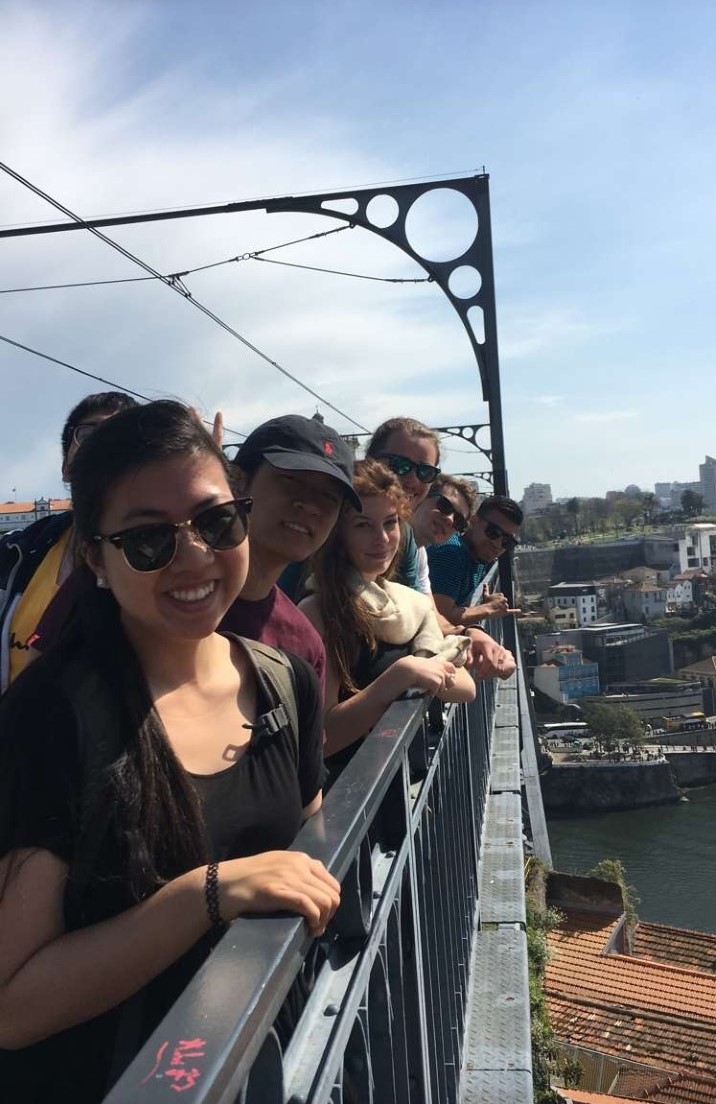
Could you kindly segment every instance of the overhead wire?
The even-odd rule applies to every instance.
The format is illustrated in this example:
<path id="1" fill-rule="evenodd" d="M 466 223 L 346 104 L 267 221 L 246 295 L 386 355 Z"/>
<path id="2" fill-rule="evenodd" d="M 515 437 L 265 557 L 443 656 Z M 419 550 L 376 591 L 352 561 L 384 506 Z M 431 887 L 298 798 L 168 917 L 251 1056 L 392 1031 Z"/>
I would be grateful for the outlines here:
<path id="1" fill-rule="evenodd" d="M 307 270 L 393 284 L 416 284 L 433 282 L 433 277 L 413 278 L 382 277 L 343 271 L 267 258 L 263 254 L 315 239 L 325 237 L 354 227 L 351 224 L 272 246 L 221 260 L 175 272 L 166 274 L 166 278 L 174 280 L 229 264 L 253 260 Z M 117 278 L 0 289 L 0 294 L 11 294 L 36 291 L 68 289 L 82 287 L 153 281 L 158 277 L 153 276 Z"/>
<path id="2" fill-rule="evenodd" d="M 366 427 L 325 398 L 295 375 L 284 368 L 206 306 L 195 298 L 178 276 L 170 277 L 165 276 L 117 242 L 107 236 L 95 227 L 90 225 L 81 217 L 7 165 L 0 161 L 0 169 L 12 178 L 55 208 L 136 265 L 184 298 L 202 313 L 239 341 L 247 348 L 324 405 L 352 424 L 363 430 L 368 431 Z"/>
<path id="3" fill-rule="evenodd" d="M 256 256 L 251 258 L 257 261 L 294 268 L 331 274 L 372 281 L 396 284 L 420 284 L 433 282 L 433 276 L 421 278 L 395 278 L 381 277 L 314 266 L 292 262 L 281 261 L 276 259 Z"/>
<path id="4" fill-rule="evenodd" d="M 142 400 L 148 402 L 152 401 L 149 396 L 132 389 L 123 384 L 105 378 L 81 368 L 10 338 L 5 335 L 0 334 L 0 340 L 11 346 L 66 368 L 74 372 Z M 247 435 L 224 425 L 223 431 L 245 439 Z M 202 422 L 213 427 L 213 422 L 203 418 Z"/>

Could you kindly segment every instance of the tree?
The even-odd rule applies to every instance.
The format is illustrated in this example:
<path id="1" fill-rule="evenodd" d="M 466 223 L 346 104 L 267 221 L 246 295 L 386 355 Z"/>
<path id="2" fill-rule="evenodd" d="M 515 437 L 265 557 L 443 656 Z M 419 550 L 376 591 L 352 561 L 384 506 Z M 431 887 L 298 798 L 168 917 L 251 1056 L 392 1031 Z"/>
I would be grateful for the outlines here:
<path id="1" fill-rule="evenodd" d="M 571 515 L 575 534 L 579 534 L 580 530 L 579 526 L 580 502 L 577 497 L 571 497 L 565 505 L 566 512 Z"/>
<path id="2" fill-rule="evenodd" d="M 644 526 L 651 523 L 656 507 L 656 495 L 652 492 L 643 492 L 641 497 L 642 507 L 642 519 Z"/>
<path id="3" fill-rule="evenodd" d="M 636 747 L 644 741 L 644 725 L 636 711 L 625 705 L 597 702 L 585 702 L 582 706 L 584 718 L 588 725 L 590 733 L 600 749 L 608 754 L 616 750 L 622 741 Z"/>
<path id="4" fill-rule="evenodd" d="M 681 502 L 682 508 L 685 514 L 692 517 L 700 514 L 703 509 L 704 501 L 703 495 L 688 489 L 681 494 Z"/>

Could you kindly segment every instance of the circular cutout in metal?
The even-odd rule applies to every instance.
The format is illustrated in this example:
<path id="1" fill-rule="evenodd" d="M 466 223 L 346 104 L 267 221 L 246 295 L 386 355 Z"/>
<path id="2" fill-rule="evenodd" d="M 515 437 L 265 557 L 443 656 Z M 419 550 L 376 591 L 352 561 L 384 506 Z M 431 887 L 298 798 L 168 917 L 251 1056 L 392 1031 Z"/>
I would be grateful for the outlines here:
<path id="1" fill-rule="evenodd" d="M 467 196 L 451 188 L 438 188 L 426 192 L 415 200 L 407 214 L 406 223 L 406 233 L 409 243 L 416 253 L 427 260 L 446 261 L 455 259 L 463 255 L 474 242 L 478 228 L 477 211 Z"/>
<path id="2" fill-rule="evenodd" d="M 366 216 L 371 224 L 379 228 L 386 228 L 393 225 L 397 219 L 400 211 L 397 201 L 390 195 L 384 194 L 382 195 L 374 196 L 367 205 L 366 210 Z"/>
<path id="3" fill-rule="evenodd" d="M 476 267 L 469 265 L 459 265 L 451 272 L 448 281 L 448 286 L 451 293 L 457 298 L 466 299 L 474 298 L 481 286 L 481 276 Z"/>

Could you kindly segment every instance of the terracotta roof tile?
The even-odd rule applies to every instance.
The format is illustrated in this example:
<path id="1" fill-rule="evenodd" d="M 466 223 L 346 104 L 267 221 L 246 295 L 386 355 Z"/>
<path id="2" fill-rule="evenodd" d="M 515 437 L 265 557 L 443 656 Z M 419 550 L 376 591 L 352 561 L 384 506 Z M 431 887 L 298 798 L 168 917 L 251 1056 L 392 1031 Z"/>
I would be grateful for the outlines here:
<path id="1" fill-rule="evenodd" d="M 654 1088 L 644 1095 L 644 1099 L 650 1101 L 654 1104 L 712 1104 L 716 1099 L 716 1079 L 700 1077 L 684 1072 L 658 1083 Z"/>
<path id="2" fill-rule="evenodd" d="M 545 986 L 551 1018 L 558 1037 L 566 1042 L 668 1070 L 703 1074 L 716 1079 L 716 974 L 702 967 L 710 961 L 716 936 L 647 924 L 643 924 L 636 940 L 640 955 L 604 954 L 604 948 L 618 921 L 598 914 L 568 913 L 562 925 L 549 935 L 550 959 L 545 972 Z M 712 1101 L 716 1103 L 716 1084 Z"/>
<path id="3" fill-rule="evenodd" d="M 620 1097 L 598 1093 L 587 1092 L 580 1089 L 560 1089 L 560 1094 L 573 1104 L 633 1104 L 636 1098 L 630 1097 Z"/>
<path id="4" fill-rule="evenodd" d="M 647 958 L 660 962 L 695 969 L 716 975 L 716 933 L 694 931 L 665 925 L 638 922 L 634 947 L 634 954 L 642 958 Z"/>

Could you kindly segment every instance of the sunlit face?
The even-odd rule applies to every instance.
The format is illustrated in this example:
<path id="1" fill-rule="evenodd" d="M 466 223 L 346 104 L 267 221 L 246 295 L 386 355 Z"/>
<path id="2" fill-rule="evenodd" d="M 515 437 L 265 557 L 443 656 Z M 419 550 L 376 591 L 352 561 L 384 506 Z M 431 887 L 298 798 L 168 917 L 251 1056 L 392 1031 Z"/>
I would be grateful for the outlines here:
<path id="1" fill-rule="evenodd" d="M 411 523 L 419 546 L 444 543 L 448 539 L 455 534 L 454 517 L 444 513 L 436 507 L 436 499 L 428 496 L 413 512 Z M 456 511 L 465 518 L 469 518 L 470 506 L 463 494 L 451 485 L 445 484 L 441 489 L 441 495 L 452 503 Z"/>
<path id="2" fill-rule="evenodd" d="M 277 566 L 305 560 L 323 545 L 335 525 L 344 497 L 343 484 L 325 473 L 313 472 L 283 471 L 264 461 L 248 483 L 247 488 L 254 501 L 251 518 L 250 544 L 264 561 L 270 560 Z"/>
<path id="3" fill-rule="evenodd" d="M 513 520 L 496 510 L 489 510 L 484 517 L 476 515 L 472 521 L 468 533 L 468 542 L 475 556 L 480 562 L 491 563 L 497 559 L 505 550 L 503 537 L 497 533 L 497 529 L 515 538 L 519 536 L 520 526 Z M 494 536 L 489 535 L 495 526 Z"/>
<path id="4" fill-rule="evenodd" d="M 403 430 L 391 432 L 381 449 L 381 453 L 390 453 L 406 457 L 416 463 L 426 464 L 434 466 L 438 466 L 438 450 L 434 441 L 428 438 L 412 437 Z M 409 499 L 410 505 L 413 510 L 426 498 L 431 485 L 418 480 L 415 470 L 411 470 L 407 475 L 398 477 L 405 492 Z"/>
<path id="5" fill-rule="evenodd" d="M 176 557 L 167 567 L 151 572 L 139 572 L 129 567 L 121 550 L 106 542 L 92 545 L 87 554 L 88 562 L 97 575 L 105 579 L 120 607 L 122 621 L 131 639 L 155 637 L 159 644 L 176 639 L 199 639 L 212 634 L 245 583 L 249 562 L 248 539 L 234 549 L 213 551 L 190 529 L 179 530 Z M 202 455 L 173 458 L 148 465 L 123 479 L 109 491 L 100 520 L 100 534 L 110 535 L 133 526 L 156 522 L 178 523 L 195 517 L 209 507 L 230 501 L 234 497 L 221 464 L 214 456 Z"/>
<path id="6" fill-rule="evenodd" d="M 373 581 L 387 572 L 397 552 L 401 537 L 399 516 L 394 502 L 384 494 L 362 498 L 363 512 L 359 513 L 352 508 L 348 509 L 341 523 L 343 540 L 349 562 L 366 580 Z"/>

